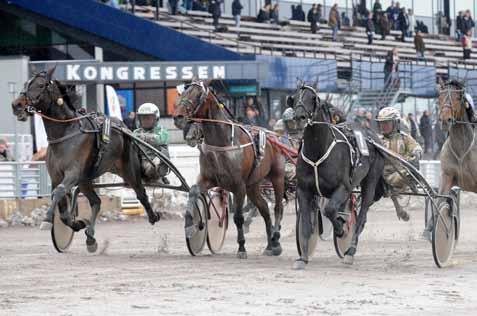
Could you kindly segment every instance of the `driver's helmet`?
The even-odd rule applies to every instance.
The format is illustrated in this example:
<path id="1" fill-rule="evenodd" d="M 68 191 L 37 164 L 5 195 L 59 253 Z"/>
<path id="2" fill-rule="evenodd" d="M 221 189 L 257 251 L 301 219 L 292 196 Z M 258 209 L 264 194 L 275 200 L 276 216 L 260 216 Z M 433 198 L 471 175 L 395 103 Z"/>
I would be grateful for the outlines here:
<path id="1" fill-rule="evenodd" d="M 273 131 L 279 134 L 283 134 L 285 131 L 285 124 L 282 118 L 275 123 L 273 127 Z"/>
<path id="2" fill-rule="evenodd" d="M 158 108 L 155 104 L 151 103 L 143 103 L 138 109 L 137 114 L 141 127 L 146 129 L 153 128 L 156 124 L 158 121 L 160 117 L 160 112 Z M 143 118 L 147 116 L 154 116 L 155 120 L 154 121 L 154 126 L 143 126 L 142 118 Z"/>
<path id="3" fill-rule="evenodd" d="M 282 116 L 282 120 L 285 122 L 293 120 L 294 118 L 295 113 L 293 108 L 289 107 L 283 112 Z"/>
<path id="4" fill-rule="evenodd" d="M 400 112 L 396 108 L 390 107 L 386 107 L 382 109 L 381 109 L 378 114 L 376 120 L 378 122 L 378 126 L 382 133 L 386 136 L 387 136 L 391 135 L 400 130 L 399 129 L 400 117 Z M 392 129 L 386 130 L 385 125 L 386 122 L 391 122 L 392 124 Z"/>

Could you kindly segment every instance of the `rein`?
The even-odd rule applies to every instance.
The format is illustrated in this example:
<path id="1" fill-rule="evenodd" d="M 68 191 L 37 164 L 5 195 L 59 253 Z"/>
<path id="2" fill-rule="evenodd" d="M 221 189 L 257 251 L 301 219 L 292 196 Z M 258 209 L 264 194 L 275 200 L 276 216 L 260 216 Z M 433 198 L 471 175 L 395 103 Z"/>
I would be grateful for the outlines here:
<path id="1" fill-rule="evenodd" d="M 68 123 L 81 120 L 86 118 L 95 116 L 97 114 L 93 113 L 89 113 L 85 115 L 83 115 L 68 119 L 57 119 L 46 115 L 34 109 L 31 109 L 34 107 L 29 107 L 27 110 L 27 112 L 35 114 L 47 120 L 58 123 Z"/>

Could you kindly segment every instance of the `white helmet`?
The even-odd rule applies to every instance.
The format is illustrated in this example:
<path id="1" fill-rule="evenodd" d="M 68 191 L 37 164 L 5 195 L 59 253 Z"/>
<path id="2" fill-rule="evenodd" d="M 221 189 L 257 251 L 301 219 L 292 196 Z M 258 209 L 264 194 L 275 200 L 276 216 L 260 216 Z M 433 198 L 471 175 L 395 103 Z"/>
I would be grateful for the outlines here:
<path id="1" fill-rule="evenodd" d="M 157 121 L 160 117 L 160 112 L 158 108 L 155 104 L 151 103 L 143 103 L 138 109 L 137 114 L 138 116 L 145 115 L 155 115 Z"/>
<path id="2" fill-rule="evenodd" d="M 380 122 L 387 121 L 396 121 L 400 120 L 400 111 L 392 107 L 385 107 L 379 111 L 376 121 Z"/>
<path id="3" fill-rule="evenodd" d="M 277 133 L 285 132 L 285 124 L 283 120 L 281 119 L 279 120 L 274 124 L 273 129 L 274 132 L 279 132 Z"/>

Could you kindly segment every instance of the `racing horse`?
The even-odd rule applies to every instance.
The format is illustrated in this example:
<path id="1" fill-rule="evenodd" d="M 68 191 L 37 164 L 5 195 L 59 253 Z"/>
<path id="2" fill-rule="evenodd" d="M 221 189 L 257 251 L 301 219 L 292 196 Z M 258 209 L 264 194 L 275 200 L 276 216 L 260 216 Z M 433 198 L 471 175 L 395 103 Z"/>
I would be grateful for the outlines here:
<path id="1" fill-rule="evenodd" d="M 226 108 L 222 105 L 206 83 L 199 81 L 193 81 L 181 94 L 177 100 L 174 121 L 177 127 L 184 130 L 191 122 L 201 123 L 203 140 L 199 147 L 200 153 L 200 173 L 196 184 L 191 187 L 186 212 L 186 219 L 185 228 L 187 237 L 191 237 L 197 230 L 192 221 L 193 207 L 200 194 L 205 194 L 209 188 L 220 187 L 233 193 L 234 221 L 237 228 L 238 258 L 247 259 L 247 254 L 245 246 L 243 206 L 245 195 L 257 206 L 264 220 L 267 237 L 267 244 L 264 254 L 277 256 L 281 254 L 282 248 L 279 241 L 283 208 L 282 199 L 284 195 L 284 158 L 277 147 L 272 146 L 270 139 L 266 139 L 266 144 L 260 161 L 258 163 L 256 149 L 253 137 L 247 129 L 233 121 Z M 267 203 L 261 193 L 260 184 L 263 179 L 270 180 L 274 190 L 275 210 L 275 222 L 273 226 Z"/>
<path id="2" fill-rule="evenodd" d="M 315 89 L 307 85 L 302 85 L 293 96 L 288 99 L 288 105 L 295 109 L 295 119 L 301 122 L 306 121 L 302 144 L 297 161 L 297 196 L 300 213 L 303 217 L 300 228 L 303 233 L 303 250 L 294 265 L 294 269 L 304 269 L 309 260 L 308 247 L 309 240 L 312 233 L 312 214 L 317 208 L 318 197 L 325 197 L 329 200 L 324 209 L 325 216 L 329 218 L 333 226 L 335 235 L 339 238 L 344 236 L 345 232 L 343 226 L 345 222 L 343 211 L 350 198 L 353 189 L 360 185 L 362 200 L 360 210 L 354 230 L 351 243 L 345 253 L 344 262 L 352 265 L 357 248 L 359 236 L 364 228 L 369 207 L 382 196 L 384 159 L 381 153 L 372 145 L 367 144 L 369 155 L 362 154 L 356 164 L 353 152 L 355 151 L 348 138 L 333 122 L 333 110 L 327 102 L 321 102 Z M 372 137 L 374 141 L 380 142 L 376 135 L 369 130 L 353 126 L 352 130 L 359 130 L 365 138 Z"/>
<path id="3" fill-rule="evenodd" d="M 97 243 L 94 237 L 96 218 L 100 211 L 101 201 L 94 189 L 92 180 L 107 172 L 112 172 L 122 177 L 134 190 L 138 198 L 146 210 L 149 221 L 152 225 L 160 219 L 159 213 L 153 211 L 141 179 L 141 166 L 139 152 L 137 146 L 119 130 L 126 127 L 121 121 L 111 118 L 111 125 L 119 128 L 111 128 L 110 141 L 106 144 L 102 144 L 103 149 L 98 148 L 98 139 L 100 132 L 95 121 L 95 114 L 87 114 L 81 113 L 79 104 L 74 99 L 78 97 L 59 82 L 53 79 L 54 68 L 35 74 L 26 84 L 20 95 L 12 104 L 13 113 L 19 121 L 26 121 L 28 117 L 37 114 L 41 116 L 45 127 L 49 145 L 48 145 L 46 162 L 52 185 L 52 203 L 48 210 L 46 218 L 42 224 L 43 230 L 51 227 L 55 208 L 58 206 L 61 220 L 76 232 L 85 228 L 87 249 L 91 252 L 97 251 Z M 68 199 L 76 186 L 87 198 L 91 207 L 92 214 L 89 220 L 83 219 L 73 220 L 71 211 L 68 207 Z"/>
<path id="4" fill-rule="evenodd" d="M 445 83 L 440 79 L 439 104 L 439 118 L 443 130 L 448 132 L 448 136 L 442 148 L 440 157 L 441 165 L 441 177 L 440 181 L 439 194 L 445 195 L 449 194 L 453 186 L 458 186 L 464 190 L 477 193 L 477 169 L 475 166 L 477 159 L 477 147 L 475 131 L 475 123 L 472 123 L 466 110 L 465 97 L 465 85 L 462 81 L 452 80 Z"/>

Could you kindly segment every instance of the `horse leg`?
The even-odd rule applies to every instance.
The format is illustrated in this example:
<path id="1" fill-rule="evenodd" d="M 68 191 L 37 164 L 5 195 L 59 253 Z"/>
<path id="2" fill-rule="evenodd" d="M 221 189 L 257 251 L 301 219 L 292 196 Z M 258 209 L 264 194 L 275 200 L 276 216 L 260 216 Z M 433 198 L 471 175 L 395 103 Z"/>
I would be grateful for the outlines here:
<path id="1" fill-rule="evenodd" d="M 197 231 L 197 227 L 194 224 L 193 218 L 194 210 L 197 204 L 198 199 L 199 199 L 201 194 L 205 194 L 211 188 L 215 186 L 214 183 L 206 179 L 201 176 L 199 176 L 197 183 L 192 186 L 189 191 L 188 195 L 188 199 L 185 214 L 185 233 L 187 238 L 191 238 Z"/>
<path id="2" fill-rule="evenodd" d="M 125 182 L 129 184 L 136 194 L 137 198 L 143 206 L 148 216 L 149 224 L 153 225 L 160 220 L 160 215 L 158 212 L 154 212 L 151 206 L 144 186 L 142 182 L 140 170 L 139 166 L 136 168 L 130 164 L 125 166 L 121 173 L 121 177 L 125 180 Z"/>
<path id="3" fill-rule="evenodd" d="M 315 200 L 314 195 L 311 190 L 307 190 L 299 187 L 297 189 L 297 196 L 301 222 L 300 230 L 302 234 L 301 256 L 296 260 L 294 264 L 293 269 L 298 270 L 303 270 L 308 262 L 309 260 L 309 240 L 312 234 L 313 227 L 312 226 L 312 215 L 314 211 L 315 204 Z"/>
<path id="4" fill-rule="evenodd" d="M 360 212 L 357 219 L 355 229 L 353 233 L 352 240 L 350 246 L 345 253 L 344 263 L 349 264 L 353 264 L 354 256 L 356 252 L 359 239 L 359 235 L 361 234 L 364 229 L 367 218 L 367 214 L 369 207 L 373 204 L 376 187 L 378 180 L 378 176 L 369 175 L 362 181 L 361 186 L 362 190 L 361 195 L 361 205 Z"/>
<path id="5" fill-rule="evenodd" d="M 279 176 L 276 176 L 271 179 L 274 190 L 275 202 L 274 210 L 275 218 L 275 224 L 273 229 L 272 240 L 272 247 L 273 255 L 278 256 L 282 253 L 282 248 L 279 241 L 280 237 L 281 226 L 281 222 L 283 218 L 283 208 L 284 186 L 284 176 L 283 174 Z"/>
<path id="6" fill-rule="evenodd" d="M 79 177 L 78 174 L 80 173 L 75 170 L 71 170 L 66 173 L 62 181 L 56 186 L 54 188 L 51 195 L 52 197 L 52 201 L 47 213 L 46 217 L 41 224 L 40 229 L 43 230 L 47 230 L 51 229 L 53 223 L 53 219 L 54 211 L 58 204 L 65 198 L 67 193 L 69 193 L 74 185 L 78 182 Z M 66 201 L 62 202 L 63 211 L 66 212 Z"/>
<path id="7" fill-rule="evenodd" d="M 92 213 L 90 219 L 89 225 L 85 231 L 87 237 L 86 241 L 87 249 L 90 253 L 96 252 L 98 246 L 95 237 L 94 239 L 95 231 L 95 227 L 96 219 L 100 211 L 101 204 L 101 200 L 95 191 L 91 183 L 86 183 L 84 184 L 80 184 L 80 188 L 81 192 L 85 195 L 88 200 L 89 201 Z"/>
<path id="8" fill-rule="evenodd" d="M 240 185 L 242 186 L 237 187 L 237 190 L 233 192 L 234 196 L 234 204 L 235 208 L 234 213 L 234 222 L 236 226 L 237 230 L 237 241 L 239 246 L 237 256 L 240 259 L 247 259 L 247 254 L 245 246 L 245 239 L 243 227 L 244 221 L 243 210 L 243 206 L 245 195 L 246 190 L 245 185 Z"/>
<path id="9" fill-rule="evenodd" d="M 342 217 L 338 216 L 338 211 L 341 211 L 343 206 L 349 198 L 350 194 L 348 190 L 344 185 L 340 185 L 335 192 L 334 192 L 326 205 L 324 210 L 325 216 L 329 218 L 333 225 L 334 231 L 336 236 L 340 238 L 344 235 L 343 225 L 345 221 Z"/>
<path id="10" fill-rule="evenodd" d="M 392 196 L 391 194 L 391 199 L 395 208 L 398 219 L 401 219 L 406 222 L 409 221 L 410 217 L 408 213 L 403 209 L 398 200 L 398 196 L 397 194 L 393 194 Z"/>
<path id="11" fill-rule="evenodd" d="M 263 253 L 265 255 L 269 256 L 273 254 L 272 233 L 272 226 L 270 213 L 268 207 L 268 205 L 266 201 L 263 197 L 260 191 L 260 186 L 258 183 L 247 187 L 247 195 L 250 200 L 258 209 L 265 222 L 265 225 L 267 237 L 267 246 Z"/>

